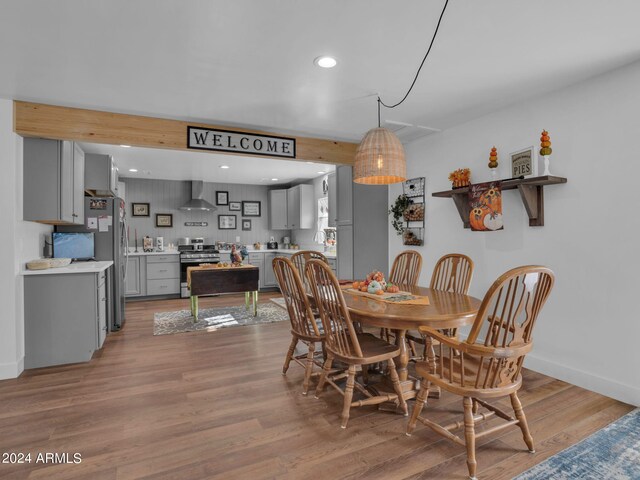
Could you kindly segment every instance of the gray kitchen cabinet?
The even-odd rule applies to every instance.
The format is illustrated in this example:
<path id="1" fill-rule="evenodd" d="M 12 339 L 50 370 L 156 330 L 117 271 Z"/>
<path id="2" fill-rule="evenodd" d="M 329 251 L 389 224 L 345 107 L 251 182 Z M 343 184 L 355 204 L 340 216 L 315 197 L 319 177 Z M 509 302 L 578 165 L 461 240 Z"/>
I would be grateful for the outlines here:
<path id="1" fill-rule="evenodd" d="M 353 268 L 354 262 L 354 232 L 353 225 L 338 225 L 337 230 L 337 275 L 340 280 L 350 280 L 354 279 L 354 272 Z"/>
<path id="2" fill-rule="evenodd" d="M 353 193 L 352 166 L 336 166 L 336 202 L 337 206 L 336 225 L 353 224 Z"/>
<path id="3" fill-rule="evenodd" d="M 287 190 L 287 229 L 296 229 L 300 228 L 300 224 L 301 206 L 300 204 L 301 200 L 301 192 L 299 186 L 295 186 Z"/>
<path id="4" fill-rule="evenodd" d="M 150 255 L 146 257 L 146 296 L 165 295 L 172 295 L 180 293 L 180 267 L 178 255 Z"/>
<path id="5" fill-rule="evenodd" d="M 274 272 L 272 263 L 274 258 L 280 255 L 277 253 L 264 253 L 264 276 L 263 287 L 268 288 L 277 287 L 278 285 L 276 277 Z"/>
<path id="6" fill-rule="evenodd" d="M 80 147 L 73 142 L 35 138 L 24 138 L 23 157 L 24 170 L 23 179 L 23 216 L 25 220 L 57 225 L 84 223 L 84 153 Z"/>
<path id="7" fill-rule="evenodd" d="M 90 361 L 95 350 L 101 348 L 107 333 L 106 308 L 106 287 L 107 270 L 97 273 L 50 274 L 42 275 L 28 275 L 24 277 L 25 355 L 25 368 L 37 368 L 47 366 Z"/>
<path id="8" fill-rule="evenodd" d="M 337 258 L 328 258 L 327 261 L 329 265 L 335 274 L 337 275 Z"/>
<path id="9" fill-rule="evenodd" d="M 313 185 L 301 184 L 290 188 L 287 192 L 287 207 L 288 229 L 310 229 L 314 227 L 315 214 L 314 205 L 314 198 Z"/>
<path id="10" fill-rule="evenodd" d="M 125 295 L 128 297 L 142 296 L 146 295 L 146 257 L 140 256 L 131 256 L 127 259 L 126 282 Z"/>
<path id="11" fill-rule="evenodd" d="M 259 287 L 260 289 L 264 288 L 264 272 L 265 274 L 264 257 L 265 255 L 262 253 L 249 253 L 248 258 L 248 263 L 255 266 L 259 268 Z"/>
<path id="12" fill-rule="evenodd" d="M 91 195 L 101 197 L 112 197 L 117 196 L 118 190 L 118 176 L 116 166 L 112 156 L 104 154 L 85 154 L 85 161 L 84 189 Z"/>
<path id="13" fill-rule="evenodd" d="M 287 189 L 281 190 L 271 190 L 269 193 L 269 215 L 270 229 L 275 230 L 284 230 L 288 229 L 287 222 L 288 222 L 287 215 Z"/>
<path id="14" fill-rule="evenodd" d="M 337 193 L 336 174 L 332 173 L 327 176 L 328 192 L 328 206 L 329 212 L 328 223 L 328 227 L 332 227 L 335 228 L 337 224 Z"/>

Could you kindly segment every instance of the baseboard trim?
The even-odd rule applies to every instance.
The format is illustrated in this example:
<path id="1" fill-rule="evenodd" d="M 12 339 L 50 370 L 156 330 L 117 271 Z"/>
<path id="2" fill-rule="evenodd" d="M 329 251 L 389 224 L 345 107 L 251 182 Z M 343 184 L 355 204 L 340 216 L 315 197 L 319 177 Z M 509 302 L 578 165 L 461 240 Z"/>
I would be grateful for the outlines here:
<path id="1" fill-rule="evenodd" d="M 593 391 L 629 404 L 640 407 L 640 388 L 631 385 L 618 382 L 581 370 L 542 358 L 532 353 L 527 355 L 524 365 L 525 368 L 547 375 L 572 384 L 588 390 Z M 466 340 L 467 334 L 459 333 L 460 340 Z"/>
<path id="2" fill-rule="evenodd" d="M 626 403 L 636 406 L 640 406 L 640 388 L 627 384 L 625 384 L 568 366 L 564 365 L 544 359 L 534 354 L 530 354 L 526 357 L 524 366 L 529 369 L 567 382 L 572 384 L 607 396 Z"/>
<path id="3" fill-rule="evenodd" d="M 11 379 L 19 377 L 24 370 L 24 355 L 16 362 L 0 364 L 0 380 Z"/>

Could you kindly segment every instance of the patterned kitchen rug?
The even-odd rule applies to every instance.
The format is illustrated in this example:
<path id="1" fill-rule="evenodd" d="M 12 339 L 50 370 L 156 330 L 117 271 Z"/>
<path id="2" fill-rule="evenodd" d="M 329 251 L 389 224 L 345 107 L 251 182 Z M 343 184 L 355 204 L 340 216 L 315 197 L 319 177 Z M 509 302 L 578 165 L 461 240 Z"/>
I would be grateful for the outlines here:
<path id="1" fill-rule="evenodd" d="M 222 328 L 272 323 L 289 320 L 287 312 L 278 306 L 268 303 L 258 305 L 258 315 L 254 317 L 251 310 L 246 310 L 244 305 L 240 306 L 200 309 L 198 316 L 198 321 L 194 323 L 190 310 L 184 310 L 169 312 L 154 313 L 154 335 L 163 335 L 196 331 L 215 331 Z"/>
<path id="2" fill-rule="evenodd" d="M 270 301 L 282 308 L 286 310 L 287 308 L 285 300 L 283 297 L 274 297 L 276 298 L 271 298 Z"/>
<path id="3" fill-rule="evenodd" d="M 514 480 L 572 480 L 576 479 L 587 480 L 635 480 L 640 479 L 640 409 L 636 409 L 573 446 L 553 456 L 514 478 Z"/>

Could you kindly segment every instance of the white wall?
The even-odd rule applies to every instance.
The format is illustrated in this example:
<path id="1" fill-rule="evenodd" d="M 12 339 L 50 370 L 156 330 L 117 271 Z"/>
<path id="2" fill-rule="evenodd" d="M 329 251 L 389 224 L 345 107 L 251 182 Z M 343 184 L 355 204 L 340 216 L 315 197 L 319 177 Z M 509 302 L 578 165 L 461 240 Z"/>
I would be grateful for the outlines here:
<path id="1" fill-rule="evenodd" d="M 640 313 L 637 306 L 640 293 L 640 259 L 638 251 L 640 228 L 638 175 L 640 159 L 640 63 L 636 63 L 570 87 L 521 103 L 417 141 L 407 147 L 408 175 L 427 177 L 426 243 L 420 250 L 425 260 L 421 283 L 428 284 L 433 266 L 439 257 L 450 252 L 463 252 L 473 259 L 476 267 L 470 294 L 481 298 L 492 282 L 504 271 L 519 265 L 540 264 L 549 266 L 556 273 L 556 285 L 539 319 L 534 336 L 535 345 L 525 364 L 529 368 L 636 405 L 640 405 Z M 566 185 L 545 187 L 545 227 L 529 227 L 525 211 L 517 191 L 503 192 L 505 230 L 497 232 L 474 232 L 464 229 L 452 200 L 431 197 L 432 192 L 450 189 L 447 174 L 458 167 L 471 167 L 473 183 L 491 179 L 487 167 L 490 148 L 495 144 L 500 154 L 501 177 L 509 178 L 508 153 L 523 147 L 539 144 L 539 134 L 543 128 L 550 132 L 552 142 L 551 173 L 569 178 Z M 401 240 L 390 227 L 390 258 L 402 250 Z M 390 189 L 390 204 L 401 191 L 399 186 Z"/>
<path id="2" fill-rule="evenodd" d="M 4 173 L 0 178 L 0 232 L 0 304 L 3 308 L 0 317 L 0 379 L 17 377 L 23 371 L 24 351 L 23 282 L 19 272 L 26 261 L 41 256 L 44 235 L 52 230 L 51 227 L 22 221 L 22 138 L 13 133 L 13 101 L 0 99 L 0 158 Z"/>

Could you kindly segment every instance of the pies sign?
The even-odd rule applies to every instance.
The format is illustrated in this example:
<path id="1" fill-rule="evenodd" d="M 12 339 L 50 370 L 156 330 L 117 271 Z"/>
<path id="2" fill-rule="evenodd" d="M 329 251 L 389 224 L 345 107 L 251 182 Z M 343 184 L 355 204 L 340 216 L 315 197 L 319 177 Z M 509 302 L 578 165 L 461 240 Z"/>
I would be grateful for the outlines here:
<path id="1" fill-rule="evenodd" d="M 259 134 L 254 134 L 216 129 L 188 126 L 187 131 L 188 135 L 187 148 L 200 150 L 217 151 L 290 158 L 296 158 L 296 138 L 281 137 Z"/>

